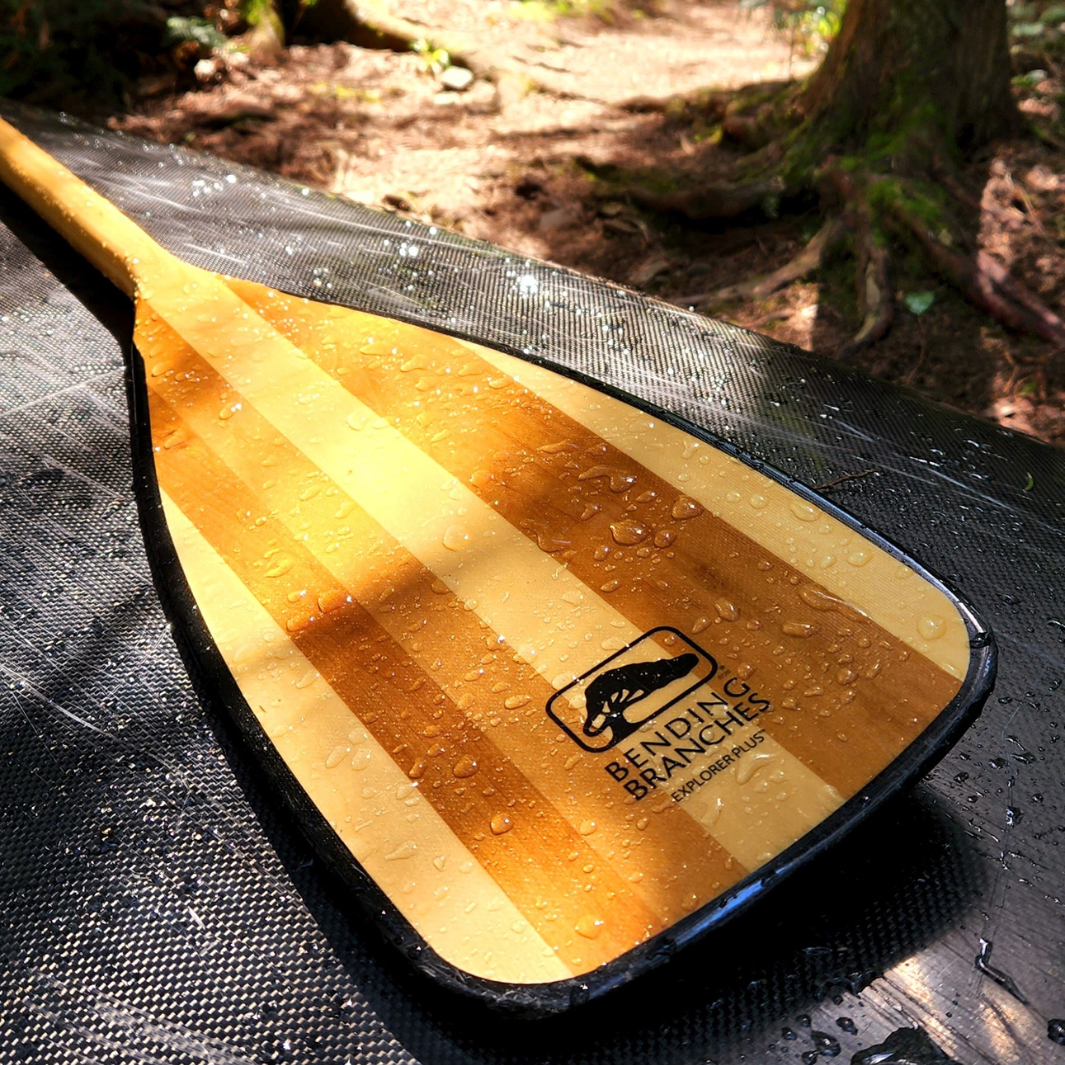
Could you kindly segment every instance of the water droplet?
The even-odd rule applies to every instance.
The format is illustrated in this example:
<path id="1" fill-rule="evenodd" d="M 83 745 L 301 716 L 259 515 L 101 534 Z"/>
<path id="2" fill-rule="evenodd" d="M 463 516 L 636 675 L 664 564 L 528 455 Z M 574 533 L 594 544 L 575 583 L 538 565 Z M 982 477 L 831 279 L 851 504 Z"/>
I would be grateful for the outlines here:
<path id="1" fill-rule="evenodd" d="M 817 1050 L 822 1056 L 830 1058 L 838 1056 L 841 1051 L 841 1046 L 838 1040 L 831 1034 L 815 1030 L 811 1032 L 811 1037 Z"/>
<path id="2" fill-rule="evenodd" d="M 607 594 L 614 592 L 620 587 L 620 582 L 617 580 L 611 580 L 600 585 L 600 591 Z"/>
<path id="3" fill-rule="evenodd" d="M 408 778 L 415 780 L 420 779 L 425 773 L 427 766 L 425 760 L 421 758 L 417 758 L 407 771 Z"/>
<path id="4" fill-rule="evenodd" d="M 344 761 L 350 749 L 342 744 L 334 747 L 326 759 L 324 764 L 328 768 L 334 768 Z"/>
<path id="5" fill-rule="evenodd" d="M 504 706 L 508 709 L 518 709 L 526 705 L 531 701 L 531 696 L 524 694 L 508 696 L 504 701 Z"/>
<path id="6" fill-rule="evenodd" d="M 476 489 L 483 489 L 492 483 L 493 477 L 489 471 L 482 469 L 476 469 L 470 476 L 469 481 Z"/>
<path id="7" fill-rule="evenodd" d="M 497 813 L 490 819 L 490 828 L 492 833 L 497 836 L 507 833 L 512 829 L 513 825 L 511 818 L 506 813 Z"/>
<path id="8" fill-rule="evenodd" d="M 836 1023 L 841 1029 L 849 1034 L 854 1035 L 858 1034 L 858 1029 L 855 1023 L 850 1017 L 843 1016 L 838 1018 Z"/>
<path id="9" fill-rule="evenodd" d="M 349 597 L 341 590 L 334 589 L 323 593 L 318 596 L 317 601 L 319 608 L 324 614 L 341 608 L 349 602 Z"/>
<path id="10" fill-rule="evenodd" d="M 449 550 L 454 551 L 459 551 L 469 542 L 469 534 L 464 526 L 456 524 L 448 527 L 444 534 L 442 541 L 444 547 Z"/>
<path id="11" fill-rule="evenodd" d="M 719 617 L 723 620 L 733 622 L 739 619 L 740 615 L 740 610 L 728 599 L 721 597 L 716 600 L 714 606 Z"/>
<path id="12" fill-rule="evenodd" d="M 601 934 L 602 928 L 605 923 L 602 918 L 597 918 L 590 914 L 585 914 L 580 917 L 576 923 L 575 928 L 578 934 L 585 938 L 594 940 Z"/>
<path id="13" fill-rule="evenodd" d="M 782 631 L 785 635 L 798 638 L 809 638 L 816 634 L 820 629 L 817 625 L 794 622 L 785 622 L 782 626 Z"/>
<path id="14" fill-rule="evenodd" d="M 741 762 L 736 775 L 736 783 L 742 785 L 748 783 L 756 773 L 775 760 L 770 754 L 756 754 Z"/>
<path id="15" fill-rule="evenodd" d="M 708 618 L 704 616 L 700 616 L 692 623 L 691 630 L 692 634 L 698 634 L 705 630 L 709 626 L 710 622 Z"/>
<path id="16" fill-rule="evenodd" d="M 681 496 L 676 500 L 671 509 L 671 515 L 674 520 L 680 521 L 694 518 L 704 513 L 704 508 L 697 502 L 689 497 Z"/>
<path id="17" fill-rule="evenodd" d="M 280 557 L 271 568 L 267 570 L 265 575 L 270 578 L 277 578 L 285 575 L 291 570 L 294 564 L 292 559 L 285 557 Z"/>
<path id="18" fill-rule="evenodd" d="M 1065 1020 L 1061 1019 L 1051 1019 L 1048 1023 L 1048 1038 L 1053 1042 L 1059 1045 L 1065 1046 Z"/>
<path id="19" fill-rule="evenodd" d="M 632 487 L 636 482 L 636 475 L 613 467 L 599 465 L 590 468 L 578 474 L 578 480 L 582 481 L 596 479 L 607 479 L 610 491 L 616 494 L 621 493 Z"/>
<path id="20" fill-rule="evenodd" d="M 917 624 L 917 629 L 920 635 L 926 639 L 931 640 L 939 638 L 943 633 L 945 629 L 945 622 L 942 617 L 933 615 L 921 618 Z"/>
<path id="21" fill-rule="evenodd" d="M 417 844 L 413 841 L 406 841 L 384 856 L 385 860 L 392 861 L 408 859 L 414 855 L 417 851 Z"/>
<path id="22" fill-rule="evenodd" d="M 463 779 L 474 776 L 478 771 L 478 763 L 472 758 L 468 756 L 462 756 L 455 764 L 452 769 L 452 772 L 455 777 Z"/>
<path id="23" fill-rule="evenodd" d="M 763 495 L 756 493 L 751 495 L 748 501 L 751 507 L 757 510 L 762 509 L 767 505 L 768 501 Z"/>
<path id="24" fill-rule="evenodd" d="M 580 761 L 583 755 L 579 754 L 573 754 L 568 757 L 564 764 L 565 771 L 571 771 Z"/>
<path id="25" fill-rule="evenodd" d="M 818 512 L 816 508 L 809 504 L 798 500 L 793 500 L 790 505 L 790 509 L 793 515 L 803 522 L 811 522 L 816 520 L 818 516 Z"/>
<path id="26" fill-rule="evenodd" d="M 849 620 L 868 622 L 868 617 L 865 613 L 841 599 L 822 590 L 809 585 L 801 588 L 799 594 L 801 599 L 814 609 L 822 611 L 836 611 Z"/>
<path id="27" fill-rule="evenodd" d="M 589 820 L 583 820 L 578 827 L 578 830 L 580 834 L 585 836 L 593 834 L 597 829 L 597 825 L 595 821 Z"/>
<path id="28" fill-rule="evenodd" d="M 617 544 L 628 546 L 639 544 L 650 535 L 650 528 L 636 521 L 629 520 L 610 524 L 611 535 Z"/>
<path id="29" fill-rule="evenodd" d="M 655 546 L 662 549 L 669 547 L 676 540 L 676 531 L 667 529 L 660 529 L 655 533 L 654 540 Z"/>
<path id="30" fill-rule="evenodd" d="M 357 411 L 353 411 L 346 416 L 346 424 L 352 429 L 356 431 L 361 431 L 365 426 L 367 420 L 365 415 Z"/>
<path id="31" fill-rule="evenodd" d="M 851 552 L 847 557 L 847 561 L 851 566 L 859 567 L 864 565 L 869 562 L 872 556 L 871 552 L 863 548 Z"/>
<path id="32" fill-rule="evenodd" d="M 578 450 L 577 445 L 569 441 L 566 440 L 541 446 L 537 450 L 549 454 L 555 454 L 563 452 L 570 452 Z"/>

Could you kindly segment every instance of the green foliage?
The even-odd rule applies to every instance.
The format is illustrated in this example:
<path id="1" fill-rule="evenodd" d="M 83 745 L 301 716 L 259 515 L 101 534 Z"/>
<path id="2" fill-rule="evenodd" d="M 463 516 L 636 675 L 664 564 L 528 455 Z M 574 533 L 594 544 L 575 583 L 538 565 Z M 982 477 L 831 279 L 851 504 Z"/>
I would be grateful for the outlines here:
<path id="1" fill-rule="evenodd" d="M 770 8 L 774 24 L 778 31 L 788 36 L 793 45 L 809 56 L 823 53 L 839 30 L 846 0 L 740 0 L 741 9 L 752 10 L 764 7 Z"/>
<path id="2" fill-rule="evenodd" d="M 196 17 L 169 17 L 166 23 L 166 30 L 162 43 L 164 47 L 170 48 L 188 42 L 196 44 L 203 55 L 208 55 L 224 46 L 227 40 L 226 36 L 209 20 Z"/>
<path id="3" fill-rule="evenodd" d="M 1014 52 L 1044 52 L 1061 56 L 1065 50 L 1065 3 L 1046 0 L 1023 3 L 1016 0 L 1006 0 L 1010 34 Z"/>
<path id="4" fill-rule="evenodd" d="M 927 312 L 931 307 L 935 300 L 935 293 L 931 291 L 920 291 L 905 294 L 903 297 L 903 302 L 907 309 L 914 315 L 918 317 Z"/>
<path id="5" fill-rule="evenodd" d="M 447 50 L 434 47 L 431 42 L 426 39 L 419 39 L 411 43 L 411 49 L 422 58 L 424 72 L 437 76 L 450 66 L 450 56 Z"/>

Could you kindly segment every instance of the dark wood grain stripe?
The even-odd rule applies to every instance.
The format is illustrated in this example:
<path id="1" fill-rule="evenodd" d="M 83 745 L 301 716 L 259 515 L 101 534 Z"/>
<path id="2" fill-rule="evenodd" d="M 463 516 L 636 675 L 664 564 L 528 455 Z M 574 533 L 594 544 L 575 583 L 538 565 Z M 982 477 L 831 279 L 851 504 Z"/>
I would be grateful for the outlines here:
<path id="1" fill-rule="evenodd" d="M 331 493 L 314 468 L 249 408 L 222 419 L 240 398 L 176 338 L 158 330 L 147 354 L 154 359 L 166 356 L 167 371 L 150 382 L 153 393 L 166 396 L 173 407 L 153 403 L 152 419 L 159 445 L 160 476 L 185 509 L 192 506 L 205 485 L 223 485 L 211 490 L 219 529 L 204 530 L 276 618 L 292 632 L 293 640 L 345 699 L 358 709 L 359 681 L 342 672 L 346 640 L 385 645 L 378 625 L 370 638 L 361 627 L 373 620 L 346 607 L 316 623 L 307 621 L 316 600 L 342 593 L 332 575 L 301 563 L 280 577 L 264 578 L 276 566 L 277 554 L 263 559 L 261 547 L 276 539 L 290 558 L 291 532 L 281 532 L 275 519 L 263 515 L 280 506 L 297 511 L 313 528 L 337 530 L 330 518 L 349 501 Z M 573 766 L 560 777 L 560 801 L 574 801 L 598 820 L 596 832 L 613 831 L 618 841 L 619 863 L 627 874 L 640 877 L 640 897 L 651 897 L 662 920 L 673 920 L 694 905 L 710 899 L 745 871 L 684 815 L 655 816 L 652 831 L 635 823 L 644 819 L 618 809 L 618 816 L 596 816 L 596 808 L 603 812 L 618 806 L 618 793 L 603 774 L 588 766 Z M 356 522 L 349 541 L 360 543 L 370 565 L 363 594 L 381 595 L 381 588 L 393 588 L 388 609 L 437 617 L 447 623 L 421 626 L 411 639 L 433 639 L 450 653 L 438 673 L 429 673 L 431 688 L 423 691 L 426 673 L 414 667 L 406 651 L 394 649 L 415 673 L 402 684 L 420 685 L 415 703 L 424 710 L 428 690 L 443 694 L 439 681 L 469 672 L 471 660 L 480 664 L 482 686 L 509 682 L 515 692 L 532 694 L 532 706 L 541 707 L 551 688 L 501 647 L 486 667 L 487 646 L 496 642 L 451 595 L 433 591 L 434 577 L 403 552 L 356 507 L 344 515 L 344 523 Z M 448 775 L 468 743 L 492 754 L 479 759 L 477 780 L 492 779 L 495 792 L 520 801 L 523 777 L 453 704 L 454 688 L 446 702 L 448 722 L 424 727 L 440 733 L 433 744 L 420 732 L 396 731 L 396 720 L 413 711 L 390 691 L 372 700 L 374 706 L 398 707 L 372 723 L 377 737 L 407 770 Z M 433 795 L 456 819 L 464 843 L 484 830 L 491 801 L 470 806 L 469 787 L 451 778 L 449 788 L 433 779 Z M 571 875 L 589 865 L 601 870 L 606 863 L 567 825 L 573 847 L 556 835 L 539 833 L 537 847 L 549 849 L 548 880 L 555 879 L 554 861 Z M 287 487 L 249 496 L 234 480 L 234 474 L 209 453 L 195 435 L 195 423 L 207 429 L 214 441 L 229 439 L 225 461 L 239 467 L 246 481 L 276 479 Z M 610 878 L 609 896 L 628 899 L 635 894 L 626 881 Z M 623 936 L 649 933 L 658 918 L 644 914 L 635 930 L 627 927 Z M 250 532 L 259 554 L 235 554 L 238 543 L 247 545 Z M 530 800 L 543 812 L 552 808 L 538 793 Z M 486 838 L 472 844 L 490 851 L 497 841 Z M 266 467 L 256 458 L 265 450 L 273 456 Z M 485 866 L 495 876 L 500 859 L 490 859 Z M 591 947 L 581 938 L 574 948 L 587 954 Z M 516 837 L 510 831 L 500 838 L 511 848 Z M 228 529 L 234 544 L 216 544 Z M 555 747 L 551 759 L 560 763 L 566 754 Z M 438 750 L 432 758 L 419 758 L 418 750 Z M 615 945 L 604 940 L 599 948 L 608 953 Z M 593 787 L 573 789 L 583 779 Z M 175 409 L 187 422 L 174 422 Z"/>
<path id="2" fill-rule="evenodd" d="M 951 699 L 959 682 L 868 619 L 849 609 L 800 572 L 701 508 L 686 506 L 680 492 L 450 338 L 369 315 L 334 310 L 332 319 L 322 321 L 318 307 L 287 296 L 265 296 L 259 288 L 233 281 L 232 289 L 353 393 L 546 550 L 566 561 L 570 570 L 640 628 L 679 624 L 736 671 L 735 691 L 747 684 L 778 708 L 766 721 L 773 738 L 846 797 L 856 792 L 904 749 Z"/>

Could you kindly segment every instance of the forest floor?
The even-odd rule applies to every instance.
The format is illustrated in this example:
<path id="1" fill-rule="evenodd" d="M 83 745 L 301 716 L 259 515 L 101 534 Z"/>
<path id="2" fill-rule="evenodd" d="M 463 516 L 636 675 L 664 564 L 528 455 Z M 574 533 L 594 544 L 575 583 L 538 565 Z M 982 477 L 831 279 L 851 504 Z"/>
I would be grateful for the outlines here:
<path id="1" fill-rule="evenodd" d="M 833 358 L 860 325 L 853 269 L 842 262 L 761 302 L 706 306 L 702 296 L 750 275 L 767 273 L 789 260 L 820 227 L 815 206 L 806 214 L 704 225 L 639 209 L 601 177 L 612 166 L 627 172 L 651 166 L 726 176 L 739 149 L 700 131 L 676 110 L 636 110 L 634 97 L 663 98 L 711 86 L 724 89 L 803 76 L 817 61 L 800 55 L 772 26 L 764 10 L 741 11 L 737 0 L 668 0 L 655 16 L 627 17 L 613 25 L 594 19 L 516 17 L 515 11 L 546 9 L 481 0 L 392 0 L 390 12 L 424 26 L 471 33 L 537 86 L 524 92 L 512 77 L 497 85 L 477 77 L 466 91 L 448 91 L 418 53 L 362 49 L 345 43 L 293 45 L 272 61 L 230 58 L 195 92 L 179 94 L 149 82 L 111 126 L 153 139 L 172 141 L 277 172 L 289 178 L 652 293 Z M 873 375 L 910 386 L 931 398 L 1065 447 L 1065 356 L 1040 340 L 1011 334 L 966 303 L 952 288 L 921 272 L 917 259 L 902 263 L 896 279 L 901 311 L 889 336 L 850 359 Z M 1065 152 L 1031 138 L 998 145 L 970 164 L 964 181 L 981 209 L 973 214 L 974 238 L 1065 318 Z M 1020 93 L 1022 109 L 1047 124 L 1055 122 L 1062 83 L 1053 75 Z"/>

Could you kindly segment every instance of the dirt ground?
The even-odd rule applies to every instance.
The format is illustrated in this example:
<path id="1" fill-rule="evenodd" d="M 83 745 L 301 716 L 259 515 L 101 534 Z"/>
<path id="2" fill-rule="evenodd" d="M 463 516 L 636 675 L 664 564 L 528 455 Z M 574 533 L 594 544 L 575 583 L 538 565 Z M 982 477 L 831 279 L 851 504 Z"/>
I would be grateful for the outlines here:
<path id="1" fill-rule="evenodd" d="M 281 173 L 289 178 L 644 290 L 684 306 L 703 306 L 705 294 L 749 275 L 768 272 L 786 262 L 820 226 L 815 205 L 806 214 L 767 222 L 703 225 L 640 210 L 601 179 L 605 168 L 658 166 L 725 174 L 736 149 L 706 138 L 677 113 L 633 110 L 631 100 L 800 77 L 816 65 L 774 30 L 764 9 L 741 11 L 738 0 L 670 0 L 645 17 L 626 16 L 612 25 L 597 19 L 527 17 L 545 9 L 497 0 L 393 0 L 389 11 L 421 25 L 462 33 L 504 59 L 513 74 L 495 84 L 477 77 L 465 91 L 447 90 L 420 54 L 358 48 L 345 43 L 294 45 L 269 62 L 238 55 L 205 70 L 199 91 L 177 95 L 151 83 L 111 125 L 150 138 L 176 142 Z M 1045 342 L 1009 334 L 912 262 L 902 262 L 898 296 L 931 293 L 931 305 L 919 315 L 902 308 L 890 336 L 852 360 L 876 376 L 903 383 L 939 401 L 1065 446 L 1065 353 L 1052 351 Z M 978 242 L 1065 317 L 1065 151 L 1031 139 L 999 145 L 969 166 L 964 182 L 979 213 Z M 842 262 L 761 302 L 712 307 L 716 315 L 831 357 L 860 326 L 852 266 Z M 1022 109 L 1046 122 L 1056 119 L 1061 83 L 1055 73 L 1023 93 Z"/>

